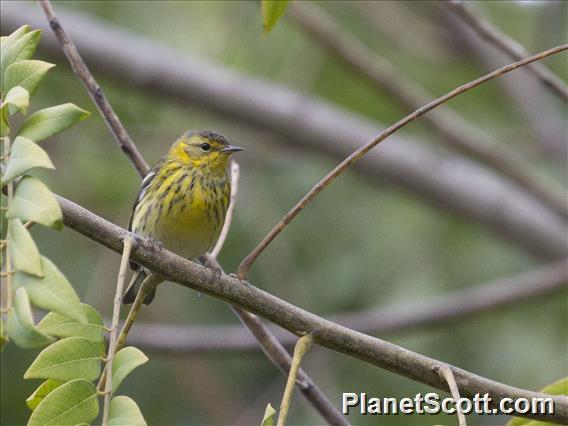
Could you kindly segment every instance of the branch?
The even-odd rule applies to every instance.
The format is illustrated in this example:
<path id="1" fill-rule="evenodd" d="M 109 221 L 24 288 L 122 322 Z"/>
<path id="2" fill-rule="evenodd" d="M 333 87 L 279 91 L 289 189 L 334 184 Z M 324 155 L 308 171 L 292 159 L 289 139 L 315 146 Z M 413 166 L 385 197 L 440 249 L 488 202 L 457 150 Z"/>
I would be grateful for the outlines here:
<path id="1" fill-rule="evenodd" d="M 138 244 L 133 248 L 131 259 L 167 279 L 259 315 L 299 336 L 313 332 L 314 343 L 431 386 L 448 391 L 448 385 L 436 372 L 446 364 L 428 357 L 409 351 L 391 343 L 360 333 L 326 320 L 280 299 L 232 276 L 216 272 L 178 256 L 162 248 L 158 247 L 99 217 L 63 197 L 55 196 L 63 212 L 65 225 L 70 228 L 116 252 L 121 252 L 123 238 L 130 236 L 137 239 Z M 488 393 L 492 399 L 492 407 L 496 408 L 499 401 L 504 398 L 551 397 L 555 405 L 555 414 L 546 415 L 522 414 L 523 417 L 537 418 L 561 423 L 568 421 L 568 403 L 565 397 L 547 395 L 517 388 L 487 379 L 456 367 L 451 368 L 463 396 L 472 397 L 477 393 Z"/>
<path id="2" fill-rule="evenodd" d="M 485 40 L 515 60 L 519 60 L 530 55 L 530 53 L 524 46 L 495 27 L 487 20 L 473 10 L 461 0 L 450 0 L 447 4 L 450 10 L 479 35 L 479 37 Z M 563 100 L 568 103 L 568 87 L 559 77 L 554 74 L 543 64 L 532 64 L 527 67 L 544 85 Z"/>
<path id="3" fill-rule="evenodd" d="M 511 276 L 439 297 L 433 300 L 424 302 L 420 307 L 393 306 L 388 308 L 376 308 L 355 312 L 340 313 L 330 316 L 330 320 L 355 330 L 369 334 L 404 333 L 436 327 L 442 327 L 471 319 L 490 312 L 500 312 L 527 303 L 533 302 L 539 298 L 552 295 L 568 288 L 568 258 L 523 274 Z M 257 343 L 239 326 L 196 326 L 149 324 L 140 323 L 129 338 L 135 344 L 149 349 L 180 354 L 197 352 L 242 351 L 257 350 Z M 279 342 L 286 346 L 293 346 L 296 340 L 295 336 L 274 328 L 274 333 Z"/>
<path id="4" fill-rule="evenodd" d="M 317 150 L 340 160 L 360 146 L 360 141 L 369 140 L 382 126 L 378 123 L 341 109 L 334 105 L 292 90 L 230 71 L 148 39 L 132 34 L 117 27 L 83 14 L 62 10 L 60 14 L 83 55 L 93 67 L 130 87 L 137 87 L 144 92 L 203 107 L 237 120 L 239 125 L 250 124 L 286 137 L 277 139 L 279 143 L 296 144 L 303 149 Z M 392 143 L 384 145 L 380 151 L 372 151 L 354 167 L 370 182 L 378 184 L 393 183 L 409 191 L 442 211 L 474 222 L 522 248 L 538 258 L 551 259 L 565 256 L 568 252 L 564 239 L 566 225 L 549 209 L 517 187 L 505 181 L 486 169 L 458 155 L 447 153 L 433 153 L 419 142 L 394 134 Z M 52 56 L 61 56 L 60 44 L 54 39 L 42 15 L 33 7 L 21 2 L 0 2 L 3 28 L 7 31 L 25 23 L 37 28 L 46 29 L 40 48 L 47 49 Z"/>
<path id="5" fill-rule="evenodd" d="M 63 51 L 68 59 L 72 69 L 75 74 L 85 86 L 89 95 L 97 107 L 115 140 L 121 149 L 129 158 L 132 162 L 139 175 L 143 177 L 148 173 L 149 167 L 141 155 L 114 111 L 104 94 L 101 88 L 97 83 L 79 54 L 74 44 L 61 25 L 53 9 L 49 0 L 39 0 L 40 5 L 44 12 L 52 29 L 61 45 Z"/>
<path id="6" fill-rule="evenodd" d="M 375 87 L 387 93 L 389 98 L 411 112 L 435 98 L 415 82 L 405 77 L 386 60 L 378 56 L 357 39 L 342 31 L 337 23 L 322 10 L 314 7 L 308 3 L 297 2 L 290 5 L 287 15 L 302 29 L 324 48 L 330 51 L 345 64 L 371 83 Z M 434 113 L 424 116 L 423 120 L 446 144 L 492 167 L 495 172 L 507 177 L 562 216 L 568 218 L 568 208 L 564 194 L 554 190 L 553 187 L 541 181 L 540 177 L 512 153 L 500 148 L 485 132 L 474 128 L 458 114 L 446 108 L 442 108 Z M 522 59 L 530 55 L 527 54 L 515 59 Z"/>
<path id="7" fill-rule="evenodd" d="M 403 127 L 419 117 L 451 99 L 464 93 L 492 79 L 503 75 L 525 65 L 542 59 L 554 54 L 559 53 L 568 49 L 568 43 L 545 51 L 509 65 L 500 68 L 475 80 L 456 88 L 445 95 L 423 106 L 388 128 L 347 157 L 313 187 L 274 227 L 240 264 L 237 270 L 237 274 L 240 279 L 246 279 L 251 266 L 262 252 L 287 225 L 321 192 L 338 176 L 346 170 L 349 166 L 357 161 L 378 144 Z"/>

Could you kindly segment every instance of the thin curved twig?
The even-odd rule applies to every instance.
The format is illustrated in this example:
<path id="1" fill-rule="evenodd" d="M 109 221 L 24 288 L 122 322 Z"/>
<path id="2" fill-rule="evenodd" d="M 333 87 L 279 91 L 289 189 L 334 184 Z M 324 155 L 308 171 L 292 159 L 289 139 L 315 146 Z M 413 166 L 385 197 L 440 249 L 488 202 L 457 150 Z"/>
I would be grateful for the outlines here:
<path id="1" fill-rule="evenodd" d="M 286 15 L 325 49 L 333 53 L 339 59 L 382 91 L 386 92 L 390 98 L 406 109 L 412 111 L 427 103 L 433 96 L 417 83 L 404 76 L 385 59 L 378 56 L 361 42 L 340 29 L 338 24 L 320 8 L 317 8 L 306 2 L 296 2 L 289 7 Z M 504 150 L 483 131 L 475 128 L 457 113 L 447 108 L 440 108 L 431 114 L 424 116 L 423 121 L 440 137 L 440 141 L 488 165 L 496 172 L 508 178 L 548 206 L 564 218 L 568 218 L 568 207 L 564 194 L 554 190 L 554 186 L 546 183 L 529 165 L 525 164 L 513 152 Z M 515 59 L 519 60 L 530 55 L 528 52 Z"/>
<path id="2" fill-rule="evenodd" d="M 299 336 L 313 332 L 314 343 L 431 386 L 445 390 L 449 389 L 447 382 L 436 373 L 443 366 L 447 364 L 405 349 L 380 339 L 363 334 L 339 325 L 299 308 L 233 276 L 213 271 L 142 240 L 133 249 L 131 257 L 134 261 L 173 282 L 211 296 L 263 317 Z M 517 388 L 488 379 L 456 367 L 451 367 L 462 396 L 471 397 L 478 393 L 488 393 L 491 398 L 491 408 L 499 409 L 499 402 L 504 398 L 551 398 L 555 407 L 554 414 L 542 414 L 524 413 L 521 417 L 536 418 L 560 423 L 568 421 L 568 402 L 565 397 L 544 394 Z M 132 234 L 66 199 L 55 195 L 62 210 L 66 226 L 116 252 L 121 252 L 123 239 Z"/>
<path id="3" fill-rule="evenodd" d="M 237 270 L 237 276 L 243 280 L 247 278 L 250 268 L 257 258 L 274 239 L 303 209 L 339 175 L 345 171 L 348 167 L 357 161 L 378 144 L 400 129 L 419 117 L 451 99 L 464 93 L 490 80 L 501 76 L 518 68 L 568 49 L 568 43 L 542 52 L 517 62 L 500 68 L 477 79 L 456 88 L 448 93 L 413 112 L 385 130 L 347 157 L 323 178 L 283 217 L 241 263 Z"/>
<path id="4" fill-rule="evenodd" d="M 216 260 L 223 247 L 231 225 L 237 198 L 239 179 L 239 166 L 237 162 L 233 160 L 231 163 L 231 167 L 230 171 L 231 175 L 231 191 L 230 200 L 226 215 L 226 218 L 218 239 L 213 249 L 210 253 L 211 257 Z"/>
<path id="5" fill-rule="evenodd" d="M 473 30 L 483 39 L 497 48 L 514 60 L 519 60 L 530 55 L 530 52 L 520 43 L 498 29 L 467 5 L 465 1 L 459 0 L 451 0 L 445 3 L 449 9 Z M 553 73 L 543 64 L 531 64 L 525 68 L 533 73 L 542 83 L 547 88 L 565 102 L 568 102 L 568 87 L 560 78 Z"/>
<path id="6" fill-rule="evenodd" d="M 89 95 L 99 110 L 112 135 L 121 149 L 129 158 L 140 176 L 143 177 L 148 173 L 149 167 L 133 142 L 105 96 L 101 88 L 97 83 L 83 60 L 79 54 L 73 42 L 61 25 L 57 17 L 49 0 L 39 0 L 40 5 L 46 16 L 53 31 L 75 74 L 84 85 Z"/>

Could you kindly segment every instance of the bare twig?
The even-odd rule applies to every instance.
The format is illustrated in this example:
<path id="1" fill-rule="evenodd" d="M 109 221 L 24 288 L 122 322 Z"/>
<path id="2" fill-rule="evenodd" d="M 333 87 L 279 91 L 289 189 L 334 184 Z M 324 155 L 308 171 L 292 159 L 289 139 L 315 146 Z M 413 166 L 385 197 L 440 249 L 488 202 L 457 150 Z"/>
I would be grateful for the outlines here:
<path id="1" fill-rule="evenodd" d="M 459 390 L 454 376 L 451 367 L 447 365 L 443 365 L 438 371 L 440 376 L 444 378 L 448 384 L 451 394 L 456 404 L 456 412 L 458 416 L 459 426 L 467 426 L 467 423 L 465 417 L 460 408 L 457 404 L 461 397 L 460 396 Z"/>
<path id="2" fill-rule="evenodd" d="M 564 292 L 568 289 L 568 259 L 563 260 L 528 272 L 503 278 L 426 301 L 419 306 L 390 306 L 386 308 L 374 308 L 357 312 L 338 313 L 330 316 L 329 320 L 366 334 L 404 333 L 419 331 L 433 327 L 442 327 L 471 319 L 490 312 L 502 313 L 509 309 L 539 300 L 543 297 Z M 256 350 L 258 343 L 239 326 L 224 325 L 214 326 L 193 326 L 140 323 L 129 339 L 135 344 L 151 350 L 171 352 L 179 355 L 196 352 L 219 352 Z M 282 345 L 292 347 L 296 339 L 292 334 L 275 328 L 271 331 Z"/>
<path id="3" fill-rule="evenodd" d="M 132 327 L 136 317 L 141 308 L 144 301 L 149 294 L 153 291 L 155 291 L 156 286 L 160 284 L 164 279 L 154 273 L 150 273 L 143 281 L 132 305 L 122 327 L 120 334 L 117 341 L 117 347 L 119 351 L 125 345 L 127 337 Z"/>
<path id="4" fill-rule="evenodd" d="M 289 372 L 285 389 L 278 415 L 277 426 L 285 426 L 287 416 L 292 400 L 293 392 L 302 360 L 304 356 L 309 350 L 313 341 L 313 335 L 309 333 L 299 338 L 295 346 L 291 367 Z"/>
<path id="5" fill-rule="evenodd" d="M 143 177 L 148 173 L 149 169 L 148 165 L 143 158 L 115 113 L 112 107 L 106 98 L 102 90 L 88 69 L 85 63 L 79 54 L 74 44 L 61 25 L 57 17 L 49 0 L 39 0 L 40 5 L 44 12 L 54 33 L 61 45 L 61 47 L 67 57 L 75 75 L 82 81 L 86 88 L 89 95 L 99 110 L 104 120 L 119 146 L 132 162 L 139 175 Z"/>
<path id="6" fill-rule="evenodd" d="M 127 237 L 124 241 L 121 261 L 118 275 L 113 307 L 113 312 L 110 335 L 109 342 L 109 348 L 104 373 L 100 376 L 105 378 L 103 410 L 102 425 L 108 426 L 111 395 L 112 391 L 112 366 L 117 347 L 117 330 L 120 312 L 124 281 L 131 250 L 133 243 L 133 238 Z"/>
<path id="7" fill-rule="evenodd" d="M 236 306 L 230 305 L 232 310 L 255 339 L 255 345 L 260 347 L 270 361 L 285 375 L 291 370 L 292 359 L 287 351 L 267 328 L 258 317 Z M 306 398 L 330 425 L 345 426 L 349 424 L 342 415 L 310 377 L 301 369 L 296 383 Z M 237 162 L 233 162 L 231 166 L 231 198 L 221 234 L 211 254 L 206 256 L 208 263 L 218 269 L 223 270 L 216 258 L 221 251 L 232 222 L 234 210 L 238 193 L 239 169 Z"/>
<path id="8" fill-rule="evenodd" d="M 412 352 L 390 343 L 349 329 L 321 318 L 261 290 L 249 283 L 243 284 L 238 278 L 211 270 L 143 240 L 132 249 L 131 259 L 168 280 L 211 296 L 263 317 L 299 336 L 313 332 L 314 343 L 437 388 L 448 390 L 448 384 L 436 373 L 439 368 L 446 364 L 428 357 Z M 520 416 L 568 423 L 568 403 L 563 396 L 548 395 L 512 387 L 474 374 L 456 367 L 451 367 L 462 396 L 472 397 L 477 393 L 488 393 L 491 398 L 491 408 L 499 408 L 499 402 L 504 398 L 552 398 L 555 405 L 554 414 L 538 415 L 527 413 Z M 56 196 L 63 213 L 66 226 L 99 243 L 117 252 L 122 251 L 122 240 L 132 234 L 62 197 Z"/>
<path id="9" fill-rule="evenodd" d="M 568 43 L 545 51 L 525 59 L 503 67 L 459 87 L 439 98 L 420 108 L 388 128 L 347 157 L 314 186 L 272 229 L 266 236 L 241 263 L 237 270 L 238 277 L 243 280 L 247 278 L 250 268 L 256 259 L 283 229 L 327 186 L 339 175 L 345 171 L 349 166 L 357 161 L 378 144 L 397 131 L 422 115 L 451 99 L 472 89 L 492 79 L 503 75 L 525 65 L 542 59 L 554 54 L 559 53 L 568 49 Z"/>
<path id="10" fill-rule="evenodd" d="M 213 249 L 210 254 L 216 260 L 225 242 L 231 224 L 236 203 L 237 193 L 238 195 L 239 169 L 239 164 L 235 161 L 231 161 L 231 190 L 230 201 L 226 215 L 226 218 L 218 239 Z"/>
<path id="11" fill-rule="evenodd" d="M 317 98 L 212 64 L 203 59 L 172 48 L 165 44 L 150 40 L 83 13 L 62 10 L 60 14 L 85 59 L 97 70 L 131 87 L 208 109 L 242 123 L 246 123 L 280 136 L 275 142 L 326 153 L 339 161 L 359 147 L 360 141 L 371 139 L 382 125 Z M 565 256 L 568 252 L 565 240 L 565 223 L 551 210 L 518 187 L 509 183 L 490 171 L 456 154 L 434 152 L 408 135 L 399 134 L 392 135 L 393 142 L 367 154 L 364 160 L 356 163 L 353 168 L 372 184 L 394 184 L 439 209 L 479 225 L 538 258 L 549 260 Z M 46 30 L 40 47 L 52 56 L 61 56 L 61 49 L 40 11 L 26 3 L 0 2 L 3 28 L 8 32 L 24 24 Z"/>
<path id="12" fill-rule="evenodd" d="M 482 38 L 515 60 L 520 60 L 530 55 L 530 53 L 525 47 L 515 40 L 498 29 L 471 8 L 465 4 L 466 2 L 459 0 L 450 0 L 447 4 L 450 10 L 456 14 L 460 19 L 468 25 Z M 525 68 L 530 71 L 548 88 L 566 102 L 568 102 L 568 88 L 564 82 L 557 76 L 550 71 L 544 64 L 531 64 Z"/>
<path id="13" fill-rule="evenodd" d="M 324 48 L 332 52 L 348 66 L 373 84 L 373 86 L 387 93 L 391 99 L 410 111 L 417 109 L 431 100 L 433 96 L 415 82 L 405 77 L 384 58 L 379 57 L 362 43 L 340 29 L 338 24 L 320 8 L 316 8 L 305 2 L 296 2 L 290 6 L 287 15 Z M 490 166 L 495 172 L 507 177 L 553 209 L 563 217 L 568 218 L 568 207 L 564 194 L 554 190 L 554 186 L 542 181 L 539 175 L 533 171 L 530 165 L 525 164 L 512 152 L 507 151 L 495 144 L 487 134 L 479 129 L 475 129 L 458 114 L 446 108 L 440 108 L 431 114 L 424 116 L 423 120 L 446 144 Z M 531 54 L 527 53 L 516 59 L 520 60 Z"/>

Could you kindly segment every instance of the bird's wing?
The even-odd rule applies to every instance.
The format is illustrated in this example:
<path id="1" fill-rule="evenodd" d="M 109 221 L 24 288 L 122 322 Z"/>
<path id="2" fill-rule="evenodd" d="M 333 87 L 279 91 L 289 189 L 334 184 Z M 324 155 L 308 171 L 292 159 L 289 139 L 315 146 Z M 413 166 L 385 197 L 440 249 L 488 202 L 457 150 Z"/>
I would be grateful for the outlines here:
<path id="1" fill-rule="evenodd" d="M 144 178 L 142 182 L 141 187 L 137 195 L 135 202 L 134 202 L 128 225 L 128 230 L 132 232 L 132 224 L 135 211 L 137 206 L 144 196 L 149 186 L 156 174 L 159 165 L 157 163 Z M 136 270 L 139 268 L 139 265 L 132 261 L 131 260 L 130 265 L 131 269 Z"/>

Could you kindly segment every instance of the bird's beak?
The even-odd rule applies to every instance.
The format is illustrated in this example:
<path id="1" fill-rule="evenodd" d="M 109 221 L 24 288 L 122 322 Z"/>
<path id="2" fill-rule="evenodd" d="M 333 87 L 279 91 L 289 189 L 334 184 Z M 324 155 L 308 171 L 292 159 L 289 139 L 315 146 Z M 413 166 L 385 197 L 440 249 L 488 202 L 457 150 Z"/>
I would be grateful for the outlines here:
<path id="1" fill-rule="evenodd" d="M 244 150 L 244 148 L 237 146 L 233 145 L 229 145 L 222 149 L 221 148 L 221 152 L 226 153 L 232 153 Z"/>

